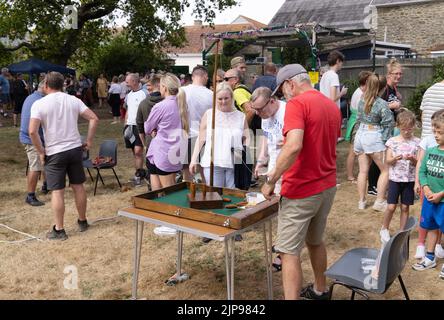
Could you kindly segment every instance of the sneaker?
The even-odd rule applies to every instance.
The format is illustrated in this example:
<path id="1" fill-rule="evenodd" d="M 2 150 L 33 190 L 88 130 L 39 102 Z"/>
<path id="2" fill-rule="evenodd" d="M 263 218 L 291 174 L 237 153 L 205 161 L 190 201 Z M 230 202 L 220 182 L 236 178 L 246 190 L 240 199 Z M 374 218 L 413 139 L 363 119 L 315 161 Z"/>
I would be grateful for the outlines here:
<path id="1" fill-rule="evenodd" d="M 130 180 L 133 183 L 134 187 L 138 187 L 142 186 L 141 178 L 136 176 L 134 178 Z"/>
<path id="2" fill-rule="evenodd" d="M 339 137 L 337 140 L 337 143 L 339 143 L 345 140 L 343 137 Z"/>
<path id="3" fill-rule="evenodd" d="M 314 300 L 330 300 L 330 292 L 328 291 L 324 292 L 320 295 L 314 292 L 314 286 L 313 284 L 309 284 L 309 285 L 305 287 L 301 290 L 300 297 L 305 299 Z"/>
<path id="4" fill-rule="evenodd" d="M 170 227 L 160 226 L 162 227 L 157 227 L 154 229 L 154 233 L 157 235 L 166 236 L 172 236 L 176 235 L 177 231 L 176 229 L 168 228 Z"/>
<path id="5" fill-rule="evenodd" d="M 56 230 L 54 225 L 51 231 L 46 234 L 47 239 L 50 240 L 59 240 L 63 241 L 67 239 L 68 239 L 68 237 L 64 229 L 60 230 Z"/>
<path id="6" fill-rule="evenodd" d="M 375 201 L 375 202 L 372 208 L 374 209 L 372 210 L 383 212 L 386 210 L 387 206 L 387 202 L 386 201 L 378 202 L 380 201 Z"/>
<path id="7" fill-rule="evenodd" d="M 444 279 L 444 264 L 440 272 L 439 277 L 442 279 Z"/>
<path id="8" fill-rule="evenodd" d="M 388 229 L 382 229 L 381 228 L 380 233 L 381 242 L 385 243 L 389 242 L 390 238 L 390 234 Z"/>
<path id="9" fill-rule="evenodd" d="M 35 197 L 37 196 L 27 196 L 25 200 L 25 202 L 32 206 L 43 206 L 44 204 L 44 203 L 40 201 Z"/>
<path id="10" fill-rule="evenodd" d="M 436 263 L 436 258 L 433 260 L 431 260 L 426 257 L 424 257 L 419 263 L 415 263 L 412 267 L 414 270 L 421 271 L 433 268 L 435 268 L 437 264 Z"/>
<path id="11" fill-rule="evenodd" d="M 367 194 L 370 195 L 372 195 L 376 196 L 377 194 L 377 189 L 374 187 L 369 187 L 368 190 Z"/>
<path id="12" fill-rule="evenodd" d="M 359 201 L 358 204 L 358 209 L 361 210 L 365 210 L 366 208 L 367 203 L 365 199 L 364 201 Z"/>
<path id="13" fill-rule="evenodd" d="M 416 252 L 414 258 L 418 259 L 422 259 L 424 258 L 426 253 L 425 250 L 425 246 L 423 245 L 418 245 L 416 249 Z"/>
<path id="14" fill-rule="evenodd" d="M 89 228 L 89 224 L 88 224 L 87 220 L 82 221 L 78 220 L 77 221 L 79 228 L 79 232 L 83 232 L 87 230 Z"/>
<path id="15" fill-rule="evenodd" d="M 437 244 L 435 247 L 435 255 L 436 257 L 441 259 L 444 258 L 444 250 L 442 246 L 440 245 L 442 244 Z"/>

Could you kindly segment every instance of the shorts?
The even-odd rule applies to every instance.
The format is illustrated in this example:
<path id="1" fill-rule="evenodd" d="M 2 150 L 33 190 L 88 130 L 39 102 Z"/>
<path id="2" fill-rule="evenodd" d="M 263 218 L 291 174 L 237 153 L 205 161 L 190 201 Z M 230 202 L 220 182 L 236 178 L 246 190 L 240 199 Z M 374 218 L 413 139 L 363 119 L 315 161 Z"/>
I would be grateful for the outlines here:
<path id="1" fill-rule="evenodd" d="M 176 172 L 167 172 L 160 169 L 154 164 L 151 164 L 148 160 L 147 163 L 147 167 L 150 175 L 155 175 L 166 176 L 168 175 L 178 173 Z"/>
<path id="2" fill-rule="evenodd" d="M 29 171 L 34 172 L 38 172 L 43 171 L 43 167 L 36 149 L 33 145 L 29 144 L 24 144 L 24 148 L 28 158 L 29 167 Z"/>
<path id="3" fill-rule="evenodd" d="M 438 205 L 428 201 L 424 196 L 423 202 L 420 221 L 420 227 L 427 230 L 436 230 L 440 229 L 444 233 L 444 203 L 440 202 Z"/>
<path id="4" fill-rule="evenodd" d="M 15 98 L 14 105 L 14 109 L 13 113 L 16 114 L 21 114 L 24 102 L 26 98 L 26 96 L 22 96 L 16 96 Z"/>
<path id="5" fill-rule="evenodd" d="M 413 205 L 415 196 L 414 191 L 414 182 L 396 182 L 389 180 L 388 188 L 388 192 L 387 203 L 390 204 L 399 204 L 399 198 L 401 198 L 401 204 L 406 205 Z"/>
<path id="6" fill-rule="evenodd" d="M 385 151 L 386 147 L 382 139 L 382 132 L 378 129 L 371 129 L 373 130 L 368 129 L 369 126 L 361 124 L 356 134 L 354 142 L 354 150 L 356 154 L 371 154 Z"/>
<path id="7" fill-rule="evenodd" d="M 0 93 L 0 104 L 6 104 L 10 103 L 11 99 L 10 100 L 10 96 L 11 95 L 7 94 L 2 93 L 1 95 Z"/>
<path id="8" fill-rule="evenodd" d="M 124 136 L 124 139 L 126 148 L 130 149 L 134 149 L 135 147 L 136 146 L 143 147 L 142 141 L 140 140 L 139 133 L 137 126 L 133 125 L 132 126 L 132 131 L 134 139 L 134 141 L 131 139 Z M 125 132 L 126 128 L 130 125 L 125 125 L 123 132 Z"/>
<path id="9" fill-rule="evenodd" d="M 302 199 L 289 199 L 281 197 L 278 219 L 278 226 L 277 237 L 275 246 L 276 252 L 295 255 L 299 256 L 301 251 L 306 243 L 310 245 L 320 245 L 323 241 L 323 237 L 326 226 L 328 216 L 334 200 L 337 188 L 333 187 L 313 196 Z"/>
<path id="10" fill-rule="evenodd" d="M 70 185 L 76 185 L 83 184 L 86 180 L 83 165 L 83 150 L 81 146 L 70 150 L 45 157 L 45 171 L 48 189 L 49 190 L 61 190 L 65 188 L 66 184 L 66 175 L 67 173 Z"/>

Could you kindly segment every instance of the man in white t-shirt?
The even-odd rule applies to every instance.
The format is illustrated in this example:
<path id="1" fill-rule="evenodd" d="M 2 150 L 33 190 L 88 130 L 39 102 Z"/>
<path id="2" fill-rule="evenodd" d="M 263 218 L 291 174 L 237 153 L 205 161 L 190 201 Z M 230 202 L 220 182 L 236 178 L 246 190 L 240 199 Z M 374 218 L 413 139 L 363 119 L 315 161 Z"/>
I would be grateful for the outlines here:
<path id="1" fill-rule="evenodd" d="M 135 161 L 135 176 L 133 181 L 135 186 L 141 186 L 141 180 L 146 177 L 146 172 L 143 168 L 143 144 L 140 138 L 137 126 L 137 113 L 141 102 L 146 99 L 146 93 L 141 89 L 139 77 L 137 74 L 129 74 L 126 78 L 126 84 L 131 91 L 128 93 L 125 99 L 126 111 L 127 109 L 125 120 L 124 137 L 126 148 L 131 149 L 133 153 Z"/>
<path id="2" fill-rule="evenodd" d="M 258 87 L 253 93 L 251 98 L 252 108 L 262 120 L 262 124 L 263 136 L 261 137 L 260 150 L 254 173 L 257 178 L 260 175 L 266 175 L 266 173 L 263 169 L 267 167 L 268 163 L 268 172 L 272 171 L 275 167 L 277 158 L 283 145 L 283 132 L 286 103 L 278 100 L 276 97 L 272 96 L 272 91 L 266 87 Z M 276 185 L 274 192 L 280 194 L 281 178 Z"/>
<path id="3" fill-rule="evenodd" d="M 437 83 L 432 86 L 428 88 L 423 97 L 420 109 L 422 112 L 422 129 L 421 138 L 423 139 L 427 136 L 432 135 L 431 116 L 436 112 L 444 108 L 444 81 Z"/>
<path id="4" fill-rule="evenodd" d="M 347 94 L 348 88 L 344 87 L 340 91 L 340 83 L 338 73 L 342 68 L 344 63 L 345 57 L 340 51 L 335 50 L 329 53 L 327 60 L 328 60 L 329 68 L 331 68 L 326 72 L 323 75 L 320 82 L 320 92 L 322 93 L 336 103 L 340 111 L 341 109 L 341 98 Z M 339 138 L 338 141 L 343 139 L 344 138 Z"/>
<path id="5" fill-rule="evenodd" d="M 338 73 L 342 68 L 345 59 L 344 55 L 340 52 L 335 50 L 330 53 L 328 57 L 328 62 L 330 69 L 326 72 L 323 75 L 320 82 L 320 92 L 322 93 L 336 103 L 340 110 L 340 99 L 347 94 L 348 89 L 344 87 L 340 91 L 340 83 Z"/>
<path id="6" fill-rule="evenodd" d="M 213 92 L 206 87 L 208 80 L 208 70 L 203 66 L 197 65 L 192 72 L 192 84 L 182 87 L 182 88 L 186 95 L 186 99 L 188 107 L 188 112 L 190 127 L 188 146 L 188 162 L 183 167 L 183 179 L 191 182 L 192 178 L 189 171 L 189 165 L 194 148 L 199 132 L 201 118 L 207 110 L 212 108 L 213 100 Z M 199 171 L 202 178 L 202 182 L 205 183 L 202 167 L 199 166 Z"/>
<path id="7" fill-rule="evenodd" d="M 88 227 L 86 216 L 87 201 L 85 188 L 83 184 L 86 180 L 83 167 L 83 151 L 91 148 L 98 122 L 98 118 L 80 99 L 62 92 L 64 81 L 63 75 L 57 72 L 51 72 L 46 76 L 44 90 L 46 96 L 34 103 L 31 109 L 31 117 L 29 127 L 29 134 L 44 167 L 47 181 L 47 188 L 52 191 L 52 206 L 55 216 L 55 224 L 46 237 L 51 240 L 64 240 L 68 238 L 64 229 L 64 216 L 65 208 L 64 201 L 65 179 L 68 174 L 70 185 L 73 191 L 79 217 L 78 222 L 80 232 L 86 231 Z M 81 139 L 78 129 L 78 119 L 79 115 L 89 122 L 86 144 L 82 145 Z M 43 129 L 45 148 L 43 148 L 38 131 L 41 125 Z"/>

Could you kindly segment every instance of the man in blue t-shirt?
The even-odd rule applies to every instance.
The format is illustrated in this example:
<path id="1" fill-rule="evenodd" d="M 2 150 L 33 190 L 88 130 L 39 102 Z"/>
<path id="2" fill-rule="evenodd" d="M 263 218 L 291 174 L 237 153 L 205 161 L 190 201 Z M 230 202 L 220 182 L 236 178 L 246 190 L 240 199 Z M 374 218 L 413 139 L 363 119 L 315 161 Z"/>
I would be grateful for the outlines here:
<path id="1" fill-rule="evenodd" d="M 4 111 L 6 107 L 10 102 L 10 84 L 8 78 L 9 70 L 6 68 L 2 68 L 0 76 L 0 114 L 1 114 L 6 117 L 7 115 L 8 114 Z M 0 128 L 2 126 L 1 122 L 0 124 Z"/>
<path id="2" fill-rule="evenodd" d="M 257 88 L 262 87 L 266 87 L 270 89 L 272 91 L 274 91 L 276 87 L 276 77 L 277 69 L 275 64 L 273 63 L 267 63 L 264 71 L 265 75 L 264 76 L 260 76 L 255 82 L 253 86 L 252 91 L 255 91 Z"/>
<path id="3" fill-rule="evenodd" d="M 43 89 L 45 83 L 41 82 L 38 87 L 38 90 L 26 98 L 23 105 L 21 116 L 20 130 L 19 137 L 20 141 L 24 146 L 28 158 L 29 168 L 27 179 L 27 195 L 25 202 L 32 206 L 41 206 L 45 204 L 38 200 L 35 193 L 37 184 L 39 177 L 43 172 L 43 167 L 36 149 L 32 143 L 29 133 L 29 125 L 32 105 L 44 96 Z M 47 193 L 47 188 L 46 181 L 43 181 L 42 192 Z M 41 126 L 39 132 L 42 141 L 43 143 L 43 131 Z"/>

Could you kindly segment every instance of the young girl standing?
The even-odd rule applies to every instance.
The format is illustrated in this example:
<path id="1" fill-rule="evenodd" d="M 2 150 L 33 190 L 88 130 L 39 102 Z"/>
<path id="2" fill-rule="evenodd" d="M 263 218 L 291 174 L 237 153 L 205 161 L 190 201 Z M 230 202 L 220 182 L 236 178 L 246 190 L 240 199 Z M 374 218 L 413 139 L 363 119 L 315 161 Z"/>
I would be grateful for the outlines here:
<path id="1" fill-rule="evenodd" d="M 409 207 L 414 204 L 414 191 L 417 156 L 420 140 L 413 135 L 416 123 L 415 115 L 411 111 L 405 110 L 398 114 L 396 123 L 401 135 L 392 138 L 387 141 L 386 161 L 389 167 L 389 179 L 387 203 L 387 208 L 385 212 L 383 224 L 380 232 L 381 240 L 387 243 L 390 239 L 389 226 L 400 199 L 401 205 L 400 229 L 403 229 L 407 221 L 409 214 Z"/>

